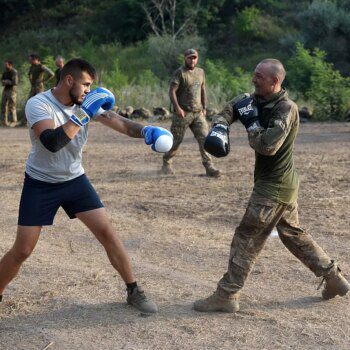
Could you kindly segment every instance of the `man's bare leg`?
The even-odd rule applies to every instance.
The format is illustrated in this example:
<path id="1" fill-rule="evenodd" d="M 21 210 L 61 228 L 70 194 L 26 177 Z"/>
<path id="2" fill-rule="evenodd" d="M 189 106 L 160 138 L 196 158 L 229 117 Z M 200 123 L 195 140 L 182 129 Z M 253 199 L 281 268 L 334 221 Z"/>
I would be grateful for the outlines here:
<path id="1" fill-rule="evenodd" d="M 13 279 L 17 274 L 21 266 L 26 259 L 30 256 L 36 245 L 40 235 L 41 230 L 41 226 L 18 226 L 16 239 L 13 246 L 3 257 L 0 262 L 0 295 L 2 295 L 5 288 Z"/>
<path id="2" fill-rule="evenodd" d="M 142 289 L 137 286 L 136 279 L 132 270 L 130 259 L 123 243 L 116 232 L 113 228 L 104 208 L 101 208 L 92 210 L 76 214 L 76 215 L 92 232 L 103 246 L 113 267 L 117 270 L 126 284 L 128 292 L 127 302 L 143 312 L 150 313 L 157 313 L 157 305 L 150 300 L 146 298 Z"/>

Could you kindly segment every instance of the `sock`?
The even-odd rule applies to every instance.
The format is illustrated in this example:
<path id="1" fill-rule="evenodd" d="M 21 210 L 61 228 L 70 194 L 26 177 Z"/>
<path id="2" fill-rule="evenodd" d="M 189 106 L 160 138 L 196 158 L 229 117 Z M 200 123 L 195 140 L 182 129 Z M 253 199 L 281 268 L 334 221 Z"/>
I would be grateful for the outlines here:
<path id="1" fill-rule="evenodd" d="M 137 286 L 137 282 L 136 281 L 132 283 L 126 283 L 128 295 L 129 293 L 130 295 Z"/>

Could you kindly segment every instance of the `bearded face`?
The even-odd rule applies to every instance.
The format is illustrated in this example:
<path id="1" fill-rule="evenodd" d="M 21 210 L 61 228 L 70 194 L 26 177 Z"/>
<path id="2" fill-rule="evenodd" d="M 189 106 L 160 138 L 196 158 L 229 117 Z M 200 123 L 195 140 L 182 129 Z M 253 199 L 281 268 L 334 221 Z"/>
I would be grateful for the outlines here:
<path id="1" fill-rule="evenodd" d="M 73 86 L 70 88 L 69 93 L 70 98 L 73 104 L 81 105 L 82 101 L 86 94 L 81 92 L 79 88 L 79 84 L 75 82 L 74 82 Z"/>
<path id="2" fill-rule="evenodd" d="M 91 85 L 93 81 L 93 80 L 89 74 L 85 72 L 83 72 L 80 78 L 74 81 L 71 87 L 68 92 L 72 103 L 74 104 L 81 105 L 82 102 L 84 98 L 90 91 Z"/>

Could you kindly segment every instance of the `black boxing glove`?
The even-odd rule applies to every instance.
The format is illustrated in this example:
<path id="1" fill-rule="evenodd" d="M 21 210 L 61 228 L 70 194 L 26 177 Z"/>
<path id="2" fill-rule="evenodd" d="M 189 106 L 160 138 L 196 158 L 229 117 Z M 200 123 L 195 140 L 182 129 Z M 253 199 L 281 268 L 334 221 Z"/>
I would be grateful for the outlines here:
<path id="1" fill-rule="evenodd" d="M 223 124 L 214 124 L 213 128 L 210 131 L 205 140 L 204 145 L 204 149 L 210 154 L 216 157 L 222 157 L 227 156 L 230 151 L 229 134 L 229 127 Z"/>
<path id="2" fill-rule="evenodd" d="M 234 105 L 234 109 L 237 116 L 248 132 L 256 129 L 261 127 L 258 118 L 258 110 L 254 103 L 253 98 L 249 97 L 238 102 Z"/>

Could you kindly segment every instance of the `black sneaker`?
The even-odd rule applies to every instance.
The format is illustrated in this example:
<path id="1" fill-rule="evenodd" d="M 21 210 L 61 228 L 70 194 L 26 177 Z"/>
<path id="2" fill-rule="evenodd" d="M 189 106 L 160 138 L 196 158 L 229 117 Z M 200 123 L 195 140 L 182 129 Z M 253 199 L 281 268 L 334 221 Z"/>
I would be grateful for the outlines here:
<path id="1" fill-rule="evenodd" d="M 133 306 L 140 311 L 144 313 L 157 313 L 158 309 L 156 304 L 151 300 L 148 299 L 145 294 L 143 290 L 139 287 L 135 287 L 130 294 L 128 291 L 127 302 L 128 304 Z"/>

